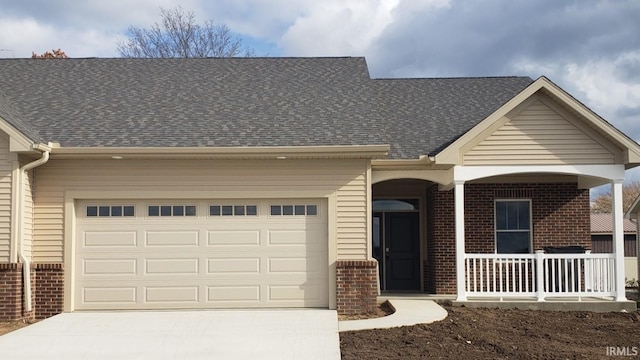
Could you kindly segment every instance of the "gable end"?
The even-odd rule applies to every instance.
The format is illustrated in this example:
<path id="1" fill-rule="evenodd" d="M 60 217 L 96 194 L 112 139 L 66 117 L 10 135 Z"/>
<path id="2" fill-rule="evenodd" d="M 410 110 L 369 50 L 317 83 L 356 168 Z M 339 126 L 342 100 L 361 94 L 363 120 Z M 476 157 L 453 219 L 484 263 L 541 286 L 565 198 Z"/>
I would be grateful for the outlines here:
<path id="1" fill-rule="evenodd" d="M 545 95 L 539 93 L 532 96 L 495 123 L 500 125 L 490 133 L 480 136 L 461 149 L 463 165 L 516 165 L 529 164 L 542 165 L 575 164 L 614 164 L 622 161 L 621 149 L 615 146 L 577 116 L 562 107 Z"/>

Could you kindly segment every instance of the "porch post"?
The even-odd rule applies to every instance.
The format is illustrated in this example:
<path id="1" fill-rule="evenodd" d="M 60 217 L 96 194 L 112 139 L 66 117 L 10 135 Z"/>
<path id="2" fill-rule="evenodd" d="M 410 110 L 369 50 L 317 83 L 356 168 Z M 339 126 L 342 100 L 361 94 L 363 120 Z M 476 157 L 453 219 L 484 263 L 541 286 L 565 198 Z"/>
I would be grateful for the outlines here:
<path id="1" fill-rule="evenodd" d="M 465 278 L 465 232 L 464 209 L 464 181 L 455 180 L 455 235 L 456 245 L 455 249 L 456 253 L 456 273 L 457 295 L 457 301 L 466 301 Z"/>
<path id="2" fill-rule="evenodd" d="M 623 197 L 622 184 L 623 180 L 614 180 L 611 182 L 612 202 L 613 230 L 613 249 L 615 257 L 615 267 L 616 301 L 626 301 L 625 286 L 624 246 L 623 212 Z"/>

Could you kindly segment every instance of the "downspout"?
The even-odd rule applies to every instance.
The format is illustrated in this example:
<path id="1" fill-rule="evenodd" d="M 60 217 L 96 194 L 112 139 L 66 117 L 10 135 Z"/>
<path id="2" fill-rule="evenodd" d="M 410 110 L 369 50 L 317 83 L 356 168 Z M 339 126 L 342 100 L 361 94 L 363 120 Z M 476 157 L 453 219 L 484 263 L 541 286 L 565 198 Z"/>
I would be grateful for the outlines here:
<path id="1" fill-rule="evenodd" d="M 19 217 L 18 236 L 18 256 L 23 265 L 23 278 L 25 311 L 29 312 L 32 310 L 31 287 L 31 281 L 30 272 L 31 262 L 26 257 L 24 253 L 24 236 L 25 218 L 24 214 L 25 204 L 25 178 L 29 170 L 44 164 L 49 160 L 50 150 L 44 150 L 40 158 L 21 167 L 19 172 L 18 207 L 18 211 L 17 216 Z"/>

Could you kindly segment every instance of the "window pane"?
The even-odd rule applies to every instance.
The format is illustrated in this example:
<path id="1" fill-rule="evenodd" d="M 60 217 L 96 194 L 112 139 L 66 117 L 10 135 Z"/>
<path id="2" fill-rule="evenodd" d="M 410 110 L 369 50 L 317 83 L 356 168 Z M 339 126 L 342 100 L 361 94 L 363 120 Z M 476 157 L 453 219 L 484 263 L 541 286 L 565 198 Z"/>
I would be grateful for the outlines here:
<path id="1" fill-rule="evenodd" d="M 234 206 L 234 215 L 240 216 L 245 215 L 245 207 L 243 206 Z"/>
<path id="2" fill-rule="evenodd" d="M 184 207 L 182 206 L 173 206 L 173 216 L 184 216 Z"/>
<path id="3" fill-rule="evenodd" d="M 307 209 L 307 215 L 312 216 L 316 216 L 317 214 L 317 206 L 315 205 L 307 205 L 306 211 Z"/>
<path id="4" fill-rule="evenodd" d="M 124 213 L 123 211 L 124 216 L 129 217 L 135 216 L 135 213 L 134 206 L 124 206 Z"/>
<path id="5" fill-rule="evenodd" d="M 112 206 L 111 209 L 111 216 L 115 216 L 119 217 L 122 216 L 122 207 L 120 206 Z"/>
<path id="6" fill-rule="evenodd" d="M 248 205 L 246 208 L 246 214 L 250 216 L 256 216 L 257 214 L 257 206 L 253 205 Z"/>
<path id="7" fill-rule="evenodd" d="M 160 212 L 161 216 L 171 216 L 171 206 L 161 206 Z"/>
<path id="8" fill-rule="evenodd" d="M 210 212 L 210 216 L 220 216 L 221 214 L 221 207 L 219 206 L 210 206 L 209 211 Z"/>
<path id="9" fill-rule="evenodd" d="M 89 217 L 95 217 L 98 215 L 98 211 L 97 206 L 87 206 L 86 211 L 86 216 Z"/>
<path id="10" fill-rule="evenodd" d="M 222 215 L 226 216 L 230 216 L 233 215 L 233 207 L 231 206 L 222 206 Z"/>
<path id="11" fill-rule="evenodd" d="M 506 229 L 512 230 L 513 229 L 518 229 L 518 203 L 514 201 L 508 201 L 507 203 L 506 201 L 507 213 L 507 220 Z"/>
<path id="12" fill-rule="evenodd" d="M 108 206 L 100 206 L 99 209 L 99 216 L 106 216 L 106 217 L 110 216 L 110 207 Z"/>
<path id="13" fill-rule="evenodd" d="M 518 202 L 518 229 L 525 230 L 529 230 L 530 228 L 530 209 L 529 202 L 527 201 L 520 201 L 522 202 Z"/>
<path id="14" fill-rule="evenodd" d="M 185 206 L 185 216 L 196 216 L 196 206 Z"/>
<path id="15" fill-rule="evenodd" d="M 293 210 L 293 206 L 291 205 L 284 205 L 283 207 L 282 214 L 285 215 L 292 215 L 294 214 Z"/>
<path id="16" fill-rule="evenodd" d="M 496 229 L 499 230 L 503 230 L 507 229 L 507 217 L 506 215 L 507 211 L 506 202 L 501 201 L 497 201 L 499 202 L 496 202 Z"/>
<path id="17" fill-rule="evenodd" d="M 271 208 L 271 215 L 281 215 L 281 206 L 277 205 L 272 205 Z"/>
<path id="18" fill-rule="evenodd" d="M 295 205 L 295 215 L 305 215 L 305 206 L 303 205 Z"/>
<path id="19" fill-rule="evenodd" d="M 496 234 L 497 248 L 497 253 L 530 253 L 530 232 L 499 232 Z"/>
<path id="20" fill-rule="evenodd" d="M 159 216 L 159 206 L 149 206 L 148 209 L 148 216 Z"/>

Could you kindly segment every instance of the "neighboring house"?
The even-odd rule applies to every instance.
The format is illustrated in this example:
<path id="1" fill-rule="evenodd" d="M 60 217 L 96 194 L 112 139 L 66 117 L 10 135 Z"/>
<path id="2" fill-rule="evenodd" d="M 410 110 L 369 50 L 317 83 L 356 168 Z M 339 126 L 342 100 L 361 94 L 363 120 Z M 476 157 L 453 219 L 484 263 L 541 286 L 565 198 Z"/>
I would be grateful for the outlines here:
<path id="1" fill-rule="evenodd" d="M 625 301 L 622 250 L 611 254 L 544 254 L 536 252 L 548 246 L 590 245 L 589 188 L 610 183 L 616 204 L 620 204 L 624 170 L 640 164 L 640 146 L 546 78 L 508 77 L 419 79 L 371 79 L 364 58 L 245 58 L 241 59 L 130 59 L 0 60 L 0 285 L 0 316 L 5 319 L 49 316 L 62 311 L 121 309 L 153 309 L 255 307 L 315 307 L 336 309 L 344 314 L 371 311 L 376 304 L 377 290 L 457 295 L 458 302 L 482 298 L 522 297 L 541 301 L 554 296 L 605 296 L 617 303 Z M 583 264 L 584 272 L 556 271 L 570 262 Z M 622 209 L 616 206 L 611 219 L 622 225 Z M 621 232 L 616 232 L 614 249 L 622 249 Z M 568 277 L 585 275 L 576 288 Z"/>
<path id="2" fill-rule="evenodd" d="M 613 224 L 611 214 L 591 214 L 591 249 L 592 253 L 613 253 Z M 624 238 L 625 276 L 627 280 L 638 280 L 637 263 L 636 227 L 636 222 L 629 219 L 624 219 L 623 224 Z"/>
<path id="3" fill-rule="evenodd" d="M 636 247 L 635 252 L 636 250 L 636 274 L 640 275 L 640 241 L 637 236 L 640 235 L 640 196 L 638 196 L 627 211 L 625 215 L 625 218 L 634 220 L 636 228 L 636 241 L 635 243 Z M 635 277 L 636 281 L 640 280 L 640 277 Z M 637 286 L 640 283 L 636 283 Z"/>

